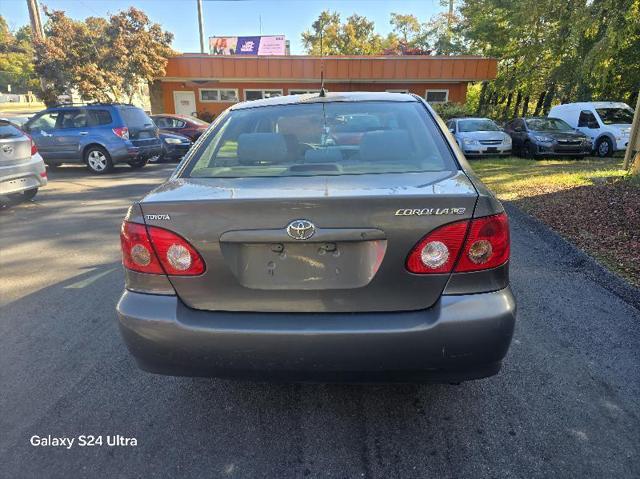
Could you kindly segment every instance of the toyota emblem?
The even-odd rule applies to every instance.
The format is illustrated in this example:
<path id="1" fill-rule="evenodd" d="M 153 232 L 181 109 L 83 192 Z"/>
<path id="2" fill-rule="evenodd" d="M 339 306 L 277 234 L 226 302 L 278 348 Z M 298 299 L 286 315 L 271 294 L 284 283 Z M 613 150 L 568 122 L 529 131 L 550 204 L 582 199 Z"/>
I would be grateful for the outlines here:
<path id="1" fill-rule="evenodd" d="M 296 240 L 306 240 L 312 237 L 315 233 L 315 227 L 313 223 L 307 220 L 302 219 L 298 219 L 291 222 L 286 228 L 287 234 L 291 237 Z"/>

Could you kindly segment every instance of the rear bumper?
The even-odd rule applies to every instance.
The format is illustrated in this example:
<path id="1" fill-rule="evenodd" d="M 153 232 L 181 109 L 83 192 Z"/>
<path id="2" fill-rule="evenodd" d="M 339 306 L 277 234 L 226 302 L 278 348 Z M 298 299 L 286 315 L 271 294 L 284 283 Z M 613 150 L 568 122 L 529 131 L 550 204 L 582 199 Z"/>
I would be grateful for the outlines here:
<path id="1" fill-rule="evenodd" d="M 43 160 L 39 154 L 35 154 L 28 160 L 12 165 L 0 166 L 0 195 L 16 193 L 45 186 L 47 183 L 46 169 Z"/>
<path id="2" fill-rule="evenodd" d="M 145 159 L 162 154 L 162 145 L 160 139 L 141 146 L 137 146 L 130 142 L 131 141 L 123 142 L 122 146 L 109 151 L 114 162 L 127 162 L 136 160 Z"/>
<path id="3" fill-rule="evenodd" d="M 151 295 L 125 291 L 117 306 L 120 328 L 126 344 L 141 368 L 150 372 L 173 375 L 230 377 L 263 380 L 312 381 L 421 381 L 454 382 L 490 376 L 497 373 L 510 344 L 515 322 L 516 309 L 515 300 L 509 288 L 495 292 L 469 295 L 443 296 L 431 309 L 419 311 L 384 313 L 262 313 L 208 312 L 189 309 L 175 296 Z"/>

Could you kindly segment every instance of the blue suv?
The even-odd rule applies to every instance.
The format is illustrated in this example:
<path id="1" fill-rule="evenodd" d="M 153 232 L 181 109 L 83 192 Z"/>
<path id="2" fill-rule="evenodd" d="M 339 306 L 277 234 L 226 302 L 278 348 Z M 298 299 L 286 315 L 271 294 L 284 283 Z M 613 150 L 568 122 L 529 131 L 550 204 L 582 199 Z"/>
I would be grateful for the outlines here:
<path id="1" fill-rule="evenodd" d="M 42 157 L 49 166 L 56 166 L 62 163 L 85 163 L 88 169 L 95 174 L 103 174 L 109 172 L 115 163 L 127 163 L 133 168 L 140 168 L 146 165 L 149 158 L 160 154 L 162 146 L 157 127 L 149 116 L 141 109 L 135 106 L 126 104 L 105 104 L 98 103 L 83 105 L 65 105 L 49 108 L 35 115 L 22 128 L 32 136 Z"/>

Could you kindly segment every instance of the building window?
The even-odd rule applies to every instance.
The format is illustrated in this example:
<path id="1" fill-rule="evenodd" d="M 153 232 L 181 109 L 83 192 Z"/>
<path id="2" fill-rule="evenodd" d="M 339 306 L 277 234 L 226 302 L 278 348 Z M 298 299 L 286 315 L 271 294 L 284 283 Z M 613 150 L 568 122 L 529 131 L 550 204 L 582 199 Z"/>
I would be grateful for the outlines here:
<path id="1" fill-rule="evenodd" d="M 408 89 L 387 89 L 386 92 L 395 93 L 403 93 L 407 94 L 410 93 Z"/>
<path id="2" fill-rule="evenodd" d="M 257 100 L 265 98 L 277 97 L 283 95 L 283 89 L 264 89 L 266 90 L 259 89 L 244 89 L 245 100 L 248 101 Z"/>
<path id="3" fill-rule="evenodd" d="M 425 100 L 430 103 L 446 103 L 448 100 L 448 96 L 449 90 L 445 89 L 441 89 L 437 90 L 426 90 L 425 95 Z"/>
<path id="4" fill-rule="evenodd" d="M 237 89 L 199 89 L 200 99 L 201 102 L 239 102 Z"/>
<path id="5" fill-rule="evenodd" d="M 319 93 L 319 90 L 315 89 L 310 90 L 298 89 L 289 89 L 288 92 L 289 95 L 309 94 L 314 93 Z"/>

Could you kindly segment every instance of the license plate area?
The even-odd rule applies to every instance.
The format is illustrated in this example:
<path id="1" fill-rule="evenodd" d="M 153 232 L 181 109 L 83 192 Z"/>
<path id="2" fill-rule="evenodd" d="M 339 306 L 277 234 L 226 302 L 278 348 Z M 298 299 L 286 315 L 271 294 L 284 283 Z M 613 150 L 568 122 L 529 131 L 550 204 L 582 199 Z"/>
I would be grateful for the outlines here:
<path id="1" fill-rule="evenodd" d="M 368 241 L 318 242 L 220 243 L 225 262 L 241 285 L 251 289 L 274 290 L 288 289 L 293 290 L 341 289 L 364 287 L 372 280 L 379 268 L 386 250 L 386 240 L 372 240 Z"/>

